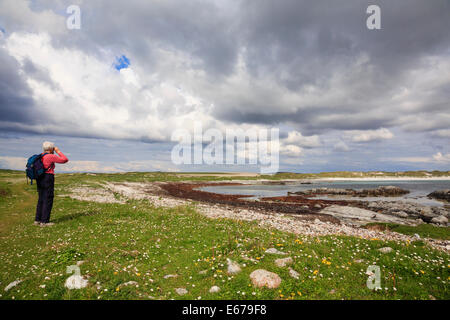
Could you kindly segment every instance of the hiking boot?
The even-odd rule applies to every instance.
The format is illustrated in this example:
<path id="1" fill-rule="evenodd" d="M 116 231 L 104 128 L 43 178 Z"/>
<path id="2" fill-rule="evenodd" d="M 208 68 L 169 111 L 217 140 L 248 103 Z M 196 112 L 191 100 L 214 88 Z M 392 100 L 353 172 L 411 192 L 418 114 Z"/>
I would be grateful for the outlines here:
<path id="1" fill-rule="evenodd" d="M 40 225 L 40 221 L 34 221 L 33 225 Z"/>
<path id="2" fill-rule="evenodd" d="M 52 226 L 55 224 L 51 222 L 47 222 L 49 223 L 40 223 L 40 225 L 41 227 Z"/>

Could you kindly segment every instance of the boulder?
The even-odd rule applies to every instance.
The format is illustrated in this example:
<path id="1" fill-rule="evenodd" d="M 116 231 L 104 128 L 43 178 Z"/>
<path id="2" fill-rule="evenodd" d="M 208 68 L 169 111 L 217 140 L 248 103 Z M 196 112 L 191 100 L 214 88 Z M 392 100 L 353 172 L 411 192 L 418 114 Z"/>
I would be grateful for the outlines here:
<path id="1" fill-rule="evenodd" d="M 442 200 L 450 201 L 450 189 L 444 189 L 446 190 L 441 190 L 433 191 L 432 193 L 428 194 L 428 197 L 437 199 Z"/>
<path id="2" fill-rule="evenodd" d="M 284 258 L 276 259 L 275 261 L 275 265 L 279 267 L 284 267 L 293 263 L 293 259 L 290 257 L 286 257 L 288 258 Z"/>
<path id="3" fill-rule="evenodd" d="M 254 286 L 259 288 L 266 287 L 272 289 L 278 288 L 281 283 L 281 278 L 275 273 L 262 269 L 257 269 L 250 274 L 250 278 Z"/>
<path id="4" fill-rule="evenodd" d="M 431 223 L 433 223 L 443 225 L 447 225 L 448 221 L 448 220 L 449 219 L 444 216 L 437 216 L 439 217 L 435 217 L 431 219 Z"/>
<path id="5" fill-rule="evenodd" d="M 434 213 L 431 207 L 423 206 L 425 207 L 420 208 L 420 215 L 423 219 L 423 217 L 430 218 L 430 220 L 438 215 L 435 213 Z"/>

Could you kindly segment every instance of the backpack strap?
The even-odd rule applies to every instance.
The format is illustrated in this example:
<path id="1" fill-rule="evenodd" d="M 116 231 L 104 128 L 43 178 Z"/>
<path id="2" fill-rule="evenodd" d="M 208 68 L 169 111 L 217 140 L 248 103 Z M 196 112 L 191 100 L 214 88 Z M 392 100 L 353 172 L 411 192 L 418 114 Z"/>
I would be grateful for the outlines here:
<path id="1" fill-rule="evenodd" d="M 43 164 L 43 160 L 44 156 L 50 154 L 48 153 L 43 153 L 41 157 L 42 161 Z M 44 165 L 44 169 L 46 173 L 48 169 L 49 170 L 51 166 L 50 166 L 47 168 L 46 169 Z"/>

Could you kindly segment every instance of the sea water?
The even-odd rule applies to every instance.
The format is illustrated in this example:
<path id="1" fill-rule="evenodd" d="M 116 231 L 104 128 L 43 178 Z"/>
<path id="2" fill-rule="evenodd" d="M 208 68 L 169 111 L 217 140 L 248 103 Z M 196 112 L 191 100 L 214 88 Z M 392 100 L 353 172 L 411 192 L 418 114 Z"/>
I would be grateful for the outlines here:
<path id="1" fill-rule="evenodd" d="M 227 186 L 211 186 L 200 188 L 200 190 L 210 192 L 222 194 L 227 194 L 248 195 L 253 197 L 245 199 L 251 200 L 266 197 L 271 197 L 286 196 L 288 192 L 293 192 L 325 187 L 328 188 L 338 188 L 359 190 L 364 189 L 376 188 L 380 186 L 396 186 L 411 191 L 408 194 L 397 197 L 369 197 L 333 196 L 320 196 L 314 197 L 319 199 L 340 200 L 353 200 L 374 201 L 378 200 L 389 201 L 402 201 L 413 202 L 425 205 L 434 206 L 442 206 L 444 202 L 428 198 L 427 195 L 435 190 L 450 189 L 450 180 L 381 180 L 350 181 L 340 180 L 338 181 L 314 181 L 309 184 L 296 183 L 284 185 L 270 185 L 250 184 Z"/>

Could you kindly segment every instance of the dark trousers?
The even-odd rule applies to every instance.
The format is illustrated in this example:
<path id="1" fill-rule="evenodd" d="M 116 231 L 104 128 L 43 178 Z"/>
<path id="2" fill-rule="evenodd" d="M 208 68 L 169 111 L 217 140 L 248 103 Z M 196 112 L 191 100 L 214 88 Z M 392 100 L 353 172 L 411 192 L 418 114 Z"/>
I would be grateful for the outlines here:
<path id="1" fill-rule="evenodd" d="M 35 221 L 44 223 L 48 223 L 50 219 L 50 216 L 53 204 L 54 192 L 54 175 L 45 173 L 37 182 L 37 189 L 39 197 L 36 209 L 36 214 Z"/>

